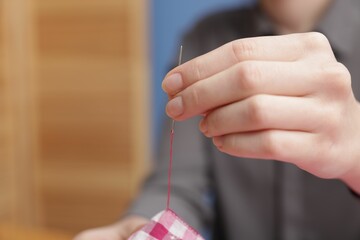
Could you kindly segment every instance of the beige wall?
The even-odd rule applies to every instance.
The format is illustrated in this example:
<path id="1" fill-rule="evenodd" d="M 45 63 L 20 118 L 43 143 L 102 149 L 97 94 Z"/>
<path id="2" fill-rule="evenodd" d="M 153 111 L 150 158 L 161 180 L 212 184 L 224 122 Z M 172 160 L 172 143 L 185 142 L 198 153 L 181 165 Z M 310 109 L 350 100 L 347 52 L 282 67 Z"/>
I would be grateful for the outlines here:
<path id="1" fill-rule="evenodd" d="M 143 174 L 149 152 L 148 145 L 148 85 L 146 15 L 146 1 L 116 0 L 0 0 L 1 17 L 0 22 L 0 203 L 0 221 L 29 225 L 35 225 L 75 232 L 82 229 L 109 223 L 117 219 L 134 195 L 140 179 Z"/>

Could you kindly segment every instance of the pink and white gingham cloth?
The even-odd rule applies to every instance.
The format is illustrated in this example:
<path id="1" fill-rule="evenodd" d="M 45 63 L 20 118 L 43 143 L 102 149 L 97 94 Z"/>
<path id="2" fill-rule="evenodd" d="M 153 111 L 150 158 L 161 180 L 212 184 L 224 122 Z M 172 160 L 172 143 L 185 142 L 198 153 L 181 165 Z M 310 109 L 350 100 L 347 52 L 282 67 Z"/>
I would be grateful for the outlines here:
<path id="1" fill-rule="evenodd" d="M 186 223 L 174 212 L 170 208 L 157 214 L 156 216 L 152 218 L 150 222 L 141 229 L 133 234 L 128 240 L 205 240 L 199 233 Z"/>

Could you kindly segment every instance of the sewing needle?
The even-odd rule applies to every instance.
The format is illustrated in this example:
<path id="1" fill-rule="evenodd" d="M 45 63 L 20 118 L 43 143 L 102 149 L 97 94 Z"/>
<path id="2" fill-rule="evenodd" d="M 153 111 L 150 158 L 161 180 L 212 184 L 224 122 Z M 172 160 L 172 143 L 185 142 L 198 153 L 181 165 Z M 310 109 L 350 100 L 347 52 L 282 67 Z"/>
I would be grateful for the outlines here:
<path id="1" fill-rule="evenodd" d="M 183 47 L 181 44 L 179 55 L 178 64 L 179 67 L 182 63 L 183 48 Z M 172 133 L 174 131 L 175 121 L 173 118 L 172 123 L 171 129 Z"/>
<path id="2" fill-rule="evenodd" d="M 168 209 L 170 208 L 170 204 L 171 186 L 171 174 L 172 170 L 173 154 L 173 145 L 174 131 L 175 121 L 173 118 L 172 123 L 170 135 L 170 154 L 168 174 L 168 188 L 167 199 L 166 208 Z M 180 50 L 178 65 L 181 65 L 182 61 L 182 52 L 183 48 L 181 45 Z"/>

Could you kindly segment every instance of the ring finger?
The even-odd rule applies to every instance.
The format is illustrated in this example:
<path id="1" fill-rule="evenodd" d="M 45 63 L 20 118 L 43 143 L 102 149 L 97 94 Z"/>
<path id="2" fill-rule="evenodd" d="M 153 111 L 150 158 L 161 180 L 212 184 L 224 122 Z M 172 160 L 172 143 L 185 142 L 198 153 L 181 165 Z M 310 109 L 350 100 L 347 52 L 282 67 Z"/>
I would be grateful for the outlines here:
<path id="1" fill-rule="evenodd" d="M 312 98 L 294 97 L 266 95 L 255 95 L 244 100 L 227 105 L 208 113 L 204 119 L 200 123 L 200 129 L 206 136 L 211 137 L 224 135 L 234 133 L 248 132 L 268 129 L 289 130 L 309 132 L 315 131 L 319 126 L 317 120 L 322 118 L 324 109 Z"/>

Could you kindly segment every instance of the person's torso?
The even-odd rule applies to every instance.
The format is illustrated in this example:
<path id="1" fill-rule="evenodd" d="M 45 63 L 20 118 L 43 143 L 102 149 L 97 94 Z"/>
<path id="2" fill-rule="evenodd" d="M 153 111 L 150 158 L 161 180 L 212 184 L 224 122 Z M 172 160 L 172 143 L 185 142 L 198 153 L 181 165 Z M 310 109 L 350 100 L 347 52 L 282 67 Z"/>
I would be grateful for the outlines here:
<path id="1" fill-rule="evenodd" d="M 244 159 L 230 156 L 217 151 L 210 141 L 204 140 L 211 157 L 211 167 L 214 179 L 214 189 L 216 197 L 217 220 L 215 226 L 215 239 L 248 239 L 252 240 L 271 239 L 288 239 L 292 240 L 303 239 L 325 239 L 329 240 L 344 239 L 360 239 L 360 199 L 352 195 L 345 184 L 337 180 L 326 180 L 318 178 L 292 165 L 268 160 Z M 191 47 L 194 55 L 202 54 L 233 40 L 246 37 L 255 37 L 258 33 L 254 30 L 254 10 L 239 10 L 218 15 L 207 19 L 197 26 L 194 31 L 200 44 L 195 44 Z M 353 45 L 354 51 L 341 60 L 350 70 L 352 77 L 354 94 L 360 100 L 360 70 L 358 66 L 360 58 L 360 51 Z M 360 36 L 357 35 L 354 43 L 360 42 Z"/>

